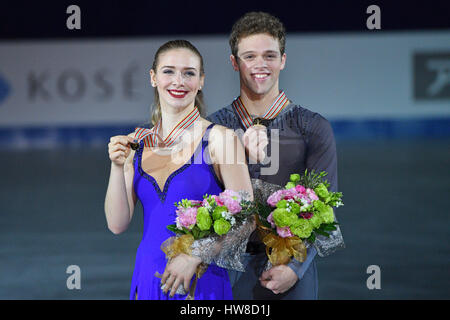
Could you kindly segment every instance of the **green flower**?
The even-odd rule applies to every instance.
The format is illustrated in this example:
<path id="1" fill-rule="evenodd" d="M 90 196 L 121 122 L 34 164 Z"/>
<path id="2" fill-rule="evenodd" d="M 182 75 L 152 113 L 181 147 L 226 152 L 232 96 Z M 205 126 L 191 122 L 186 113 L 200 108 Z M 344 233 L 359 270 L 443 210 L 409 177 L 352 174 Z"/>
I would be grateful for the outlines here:
<path id="1" fill-rule="evenodd" d="M 301 238 L 306 238 L 310 237 L 311 233 L 312 233 L 313 227 L 309 220 L 303 219 L 298 219 L 293 226 L 290 227 L 292 233 L 297 236 Z"/>
<path id="2" fill-rule="evenodd" d="M 276 205 L 277 208 L 287 208 L 288 204 L 287 200 L 280 200 Z"/>
<path id="3" fill-rule="evenodd" d="M 327 209 L 327 205 L 323 202 L 320 200 L 316 200 L 314 201 L 313 202 L 313 206 L 315 210 L 316 211 L 320 213 L 325 212 Z"/>
<path id="4" fill-rule="evenodd" d="M 285 185 L 285 189 L 288 189 L 295 188 L 296 184 L 295 183 L 290 181 L 291 182 L 289 182 Z"/>
<path id="5" fill-rule="evenodd" d="M 278 227 L 285 227 L 290 226 L 295 223 L 298 219 L 297 215 L 292 212 L 287 211 L 285 208 L 278 208 L 273 211 L 273 215 L 272 216 L 275 223 Z"/>
<path id="6" fill-rule="evenodd" d="M 328 206 L 326 206 L 327 208 L 327 210 L 323 212 L 321 212 L 321 216 L 325 224 L 326 223 L 330 223 L 334 222 L 334 213 L 332 207 Z"/>
<path id="7" fill-rule="evenodd" d="M 310 223 L 314 229 L 318 228 L 322 224 L 323 220 L 321 216 L 321 215 L 317 214 L 313 214 L 313 215 L 309 220 Z"/>
<path id="8" fill-rule="evenodd" d="M 209 230 L 212 224 L 212 221 L 209 213 L 207 209 L 203 207 L 201 207 L 197 209 L 197 214 L 196 218 L 197 224 L 201 231 Z"/>
<path id="9" fill-rule="evenodd" d="M 324 223 L 330 223 L 334 222 L 334 215 L 332 207 L 326 204 L 319 200 L 315 200 L 317 201 L 313 201 L 313 205 L 316 211 L 319 215 Z"/>
<path id="10" fill-rule="evenodd" d="M 231 227 L 231 223 L 226 220 L 222 218 L 220 218 L 214 222 L 214 230 L 217 234 L 222 235 L 227 233 Z"/>
<path id="11" fill-rule="evenodd" d="M 295 202 L 290 202 L 290 208 L 291 212 L 297 215 L 300 213 L 300 208 L 301 208 L 299 204 Z"/>
<path id="12" fill-rule="evenodd" d="M 227 210 L 228 209 L 224 206 L 219 206 L 215 208 L 212 214 L 212 215 L 213 220 L 217 220 L 221 218 L 222 218 L 222 212 L 226 212 Z"/>
<path id="13" fill-rule="evenodd" d="M 320 199 L 325 199 L 329 198 L 329 193 L 326 187 L 323 183 L 321 183 L 314 189 L 314 193 L 315 191 L 316 195 L 318 195 Z"/>
<path id="14" fill-rule="evenodd" d="M 300 181 L 300 175 L 298 174 L 291 174 L 290 177 L 290 181 L 295 183 L 296 182 Z"/>

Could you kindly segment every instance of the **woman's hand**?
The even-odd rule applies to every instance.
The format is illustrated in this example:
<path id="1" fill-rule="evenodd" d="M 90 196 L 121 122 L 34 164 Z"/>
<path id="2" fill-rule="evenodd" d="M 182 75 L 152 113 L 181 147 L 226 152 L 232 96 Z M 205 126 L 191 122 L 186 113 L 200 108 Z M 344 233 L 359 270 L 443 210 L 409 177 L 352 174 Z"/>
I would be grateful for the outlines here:
<path id="1" fill-rule="evenodd" d="M 110 138 L 110 142 L 108 145 L 109 158 L 115 165 L 119 166 L 123 166 L 125 162 L 131 151 L 131 147 L 130 147 L 129 143 L 136 142 L 132 137 L 128 136 L 118 135 L 119 136 L 114 136 Z"/>
<path id="2" fill-rule="evenodd" d="M 202 261 L 197 257 L 191 256 L 184 254 L 179 254 L 168 263 L 163 274 L 161 281 L 162 284 L 166 284 L 165 285 L 164 293 L 166 294 L 170 289 L 170 296 L 173 297 L 177 290 L 179 286 L 183 284 L 186 292 L 189 292 L 190 281 L 195 273 L 198 266 Z"/>

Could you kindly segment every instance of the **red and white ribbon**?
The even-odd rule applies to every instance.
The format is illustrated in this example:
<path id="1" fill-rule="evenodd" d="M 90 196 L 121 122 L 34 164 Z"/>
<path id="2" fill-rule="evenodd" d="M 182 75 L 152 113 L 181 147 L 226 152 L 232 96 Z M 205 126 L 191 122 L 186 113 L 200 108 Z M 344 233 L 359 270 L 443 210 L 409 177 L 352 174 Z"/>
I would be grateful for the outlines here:
<path id="1" fill-rule="evenodd" d="M 135 139 L 144 140 L 144 146 L 149 147 L 161 146 L 162 147 L 171 147 L 183 134 L 187 130 L 194 124 L 194 122 L 200 118 L 200 113 L 197 107 L 193 107 L 195 108 L 182 120 L 174 127 L 167 137 L 163 139 L 160 133 L 161 123 L 161 119 L 152 129 L 137 127 L 135 130 Z"/>
<path id="2" fill-rule="evenodd" d="M 277 97 L 272 105 L 262 117 L 257 117 L 268 120 L 273 119 L 279 114 L 287 103 L 289 101 L 284 92 L 285 91 L 280 91 L 280 93 Z M 233 101 L 232 105 L 236 111 L 242 123 L 246 129 L 253 125 L 253 120 L 242 101 L 240 96 Z"/>

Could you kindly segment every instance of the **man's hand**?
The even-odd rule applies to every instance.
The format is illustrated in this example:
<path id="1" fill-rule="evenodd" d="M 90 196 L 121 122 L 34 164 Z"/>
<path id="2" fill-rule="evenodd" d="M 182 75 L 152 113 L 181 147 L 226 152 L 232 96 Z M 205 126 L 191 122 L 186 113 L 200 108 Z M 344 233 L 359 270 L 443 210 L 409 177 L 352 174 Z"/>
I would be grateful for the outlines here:
<path id="1" fill-rule="evenodd" d="M 275 294 L 283 293 L 290 289 L 298 280 L 298 277 L 293 270 L 289 267 L 285 265 L 279 265 L 272 268 L 262 273 L 260 279 L 259 279 L 262 286 L 271 290 Z"/>
<path id="2" fill-rule="evenodd" d="M 256 125 L 249 127 L 246 131 L 243 136 L 243 143 L 249 158 L 257 163 L 261 162 L 265 159 L 266 155 L 264 150 L 268 143 L 268 139 L 267 134 L 266 127 L 261 125 Z"/>

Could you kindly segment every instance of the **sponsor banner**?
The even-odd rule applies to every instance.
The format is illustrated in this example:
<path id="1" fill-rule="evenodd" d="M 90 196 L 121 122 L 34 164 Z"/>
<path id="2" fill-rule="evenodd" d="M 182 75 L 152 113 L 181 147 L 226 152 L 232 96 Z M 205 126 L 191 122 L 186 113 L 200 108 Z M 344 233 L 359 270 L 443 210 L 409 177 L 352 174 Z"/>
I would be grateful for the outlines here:
<path id="1" fill-rule="evenodd" d="M 232 102 L 239 93 L 239 75 L 232 69 L 229 59 L 230 53 L 227 36 L 181 36 L 175 37 L 159 37 L 115 40 L 107 39 L 32 41 L 10 41 L 0 42 L 0 127 L 3 133 L 35 128 L 74 128 L 120 126 L 132 127 L 148 122 L 153 98 L 153 89 L 150 84 L 149 71 L 157 48 L 170 39 L 183 38 L 192 42 L 204 56 L 206 77 L 203 90 L 208 109 L 206 113 L 211 113 Z M 289 99 L 309 109 L 320 113 L 332 122 L 342 122 L 367 123 L 372 120 L 376 121 L 393 120 L 397 121 L 445 119 L 450 117 L 450 83 L 449 79 L 450 51 L 450 31 L 407 33 L 403 32 L 323 34 L 288 34 L 286 47 L 287 59 L 286 67 L 280 74 L 280 88 L 284 90 Z"/>

